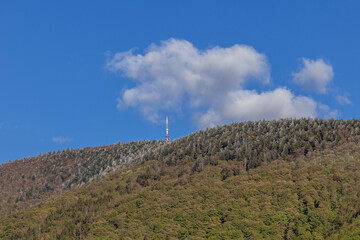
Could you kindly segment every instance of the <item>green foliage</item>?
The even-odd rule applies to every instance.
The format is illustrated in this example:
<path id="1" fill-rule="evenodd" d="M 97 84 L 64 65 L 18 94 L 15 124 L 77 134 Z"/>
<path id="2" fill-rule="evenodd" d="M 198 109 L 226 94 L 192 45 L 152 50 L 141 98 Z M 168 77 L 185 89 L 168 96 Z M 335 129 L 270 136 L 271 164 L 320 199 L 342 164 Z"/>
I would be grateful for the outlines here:
<path id="1" fill-rule="evenodd" d="M 230 170 L 226 167 L 222 169 L 220 173 L 221 173 L 221 178 L 222 180 L 226 180 L 230 175 Z"/>

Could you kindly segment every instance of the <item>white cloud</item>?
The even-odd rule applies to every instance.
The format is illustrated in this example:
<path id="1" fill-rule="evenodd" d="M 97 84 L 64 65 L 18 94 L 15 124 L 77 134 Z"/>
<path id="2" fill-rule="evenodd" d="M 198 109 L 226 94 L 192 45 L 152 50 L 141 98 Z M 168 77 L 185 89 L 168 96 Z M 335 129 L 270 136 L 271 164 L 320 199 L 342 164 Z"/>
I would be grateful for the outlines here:
<path id="1" fill-rule="evenodd" d="M 255 91 L 243 90 L 232 91 L 223 99 L 221 104 L 209 109 L 207 113 L 198 116 L 199 127 L 203 128 L 209 126 L 214 126 L 226 122 L 249 120 L 256 120 L 263 119 L 270 120 L 275 118 L 298 117 L 313 117 L 317 115 L 316 108 L 317 110 L 317 103 L 311 98 L 300 96 L 295 96 L 290 90 L 283 88 L 274 89 L 276 90 L 259 93 Z"/>
<path id="2" fill-rule="evenodd" d="M 106 62 L 106 68 L 111 71 L 120 72 L 126 77 L 133 79 L 138 84 L 133 88 L 127 89 L 118 100 L 118 108 L 138 107 L 145 118 L 153 122 L 159 122 L 162 111 L 180 111 L 184 106 L 184 102 L 189 103 L 185 106 L 195 112 L 194 117 L 201 128 L 234 121 L 248 120 L 271 119 L 286 117 L 312 117 L 317 115 L 317 103 L 312 99 L 307 97 L 294 95 L 291 91 L 285 88 L 278 88 L 272 91 L 260 92 L 246 90 L 246 83 L 254 81 L 266 86 L 270 81 L 270 68 L 266 56 L 258 52 L 252 47 L 244 45 L 237 45 L 227 48 L 216 47 L 205 50 L 199 50 L 188 41 L 175 39 L 170 39 L 158 45 L 153 44 L 149 47 L 144 55 L 135 54 L 131 51 L 118 53 Z"/>
<path id="3" fill-rule="evenodd" d="M 72 142 L 73 140 L 72 138 L 66 137 L 53 137 L 52 140 L 53 142 L 61 144 L 69 142 Z"/>
<path id="4" fill-rule="evenodd" d="M 163 110 L 176 109 L 180 109 L 184 95 L 190 96 L 190 102 L 193 107 L 207 105 L 217 102 L 218 98 L 223 98 L 229 90 L 236 89 L 244 85 L 248 80 L 256 80 L 265 84 L 269 83 L 270 75 L 270 69 L 265 55 L 259 53 L 251 47 L 243 45 L 235 45 L 229 48 L 224 48 L 216 47 L 203 51 L 198 50 L 190 42 L 183 40 L 171 39 L 163 42 L 158 46 L 154 44 L 150 46 L 145 55 L 136 55 L 131 52 L 123 52 L 115 54 L 113 58 L 107 62 L 106 66 L 109 70 L 116 71 L 121 71 L 124 75 L 137 81 L 139 85 L 131 89 L 127 89 L 119 100 L 118 108 L 139 106 L 144 116 L 149 120 L 155 122 L 159 120 L 158 112 Z"/>
<path id="5" fill-rule="evenodd" d="M 335 100 L 340 104 L 344 105 L 348 105 L 352 104 L 351 100 L 347 97 L 349 96 L 343 95 L 339 95 L 341 94 L 335 96 Z"/>
<path id="6" fill-rule="evenodd" d="M 326 63 L 321 59 L 314 60 L 303 58 L 303 65 L 302 69 L 298 72 L 293 74 L 293 81 L 300 86 L 307 90 L 312 91 L 318 92 L 323 94 L 327 92 L 327 88 L 328 84 L 332 81 L 334 75 L 332 66 L 330 64 Z"/>

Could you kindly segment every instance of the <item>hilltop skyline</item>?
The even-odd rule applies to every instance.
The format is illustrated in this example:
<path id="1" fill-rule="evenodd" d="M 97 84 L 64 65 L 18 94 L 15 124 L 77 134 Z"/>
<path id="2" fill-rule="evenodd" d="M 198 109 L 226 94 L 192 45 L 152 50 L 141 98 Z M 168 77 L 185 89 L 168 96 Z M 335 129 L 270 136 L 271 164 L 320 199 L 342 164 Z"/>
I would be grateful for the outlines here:
<path id="1" fill-rule="evenodd" d="M 0 6 L 0 66 L 1 96 L 0 107 L 0 163 L 59 149 L 74 148 L 148 139 L 165 139 L 165 116 L 169 116 L 170 138 L 175 139 L 200 129 L 232 122 L 286 117 L 359 118 L 359 49 L 357 45 L 360 39 L 359 1 L 319 1 L 291 2 L 279 0 L 276 4 L 265 1 L 230 1 L 222 3 L 216 1 L 176 2 L 161 1 L 91 2 L 85 1 L 54 3 L 47 2 L 1 1 Z"/>

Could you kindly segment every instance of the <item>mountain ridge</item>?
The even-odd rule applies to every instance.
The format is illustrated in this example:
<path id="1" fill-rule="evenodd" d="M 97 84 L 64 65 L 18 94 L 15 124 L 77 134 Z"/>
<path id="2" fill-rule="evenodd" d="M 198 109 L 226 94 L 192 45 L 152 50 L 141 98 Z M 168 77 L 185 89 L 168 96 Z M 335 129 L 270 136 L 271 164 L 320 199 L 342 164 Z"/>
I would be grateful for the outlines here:
<path id="1" fill-rule="evenodd" d="M 102 233 L 110 239 L 122 236 L 138 239 L 141 233 L 151 239 L 161 236 L 183 239 L 195 237 L 220 239 L 219 231 L 225 234 L 222 223 L 226 223 L 234 232 L 233 237 L 249 239 L 268 236 L 275 236 L 287 239 L 327 238 L 341 235 L 347 231 L 356 236 L 360 206 L 353 198 L 359 191 L 360 149 L 358 145 L 360 137 L 360 120 L 280 119 L 282 120 L 235 123 L 200 131 L 185 137 L 169 142 L 159 141 L 130 143 L 126 145 L 137 158 L 129 164 L 115 169 L 105 176 L 83 186 L 64 193 L 54 194 L 45 201 L 38 201 L 39 205 L 20 211 L 14 208 L 1 218 L 0 227 L 6 234 L 1 235 L 5 239 L 13 237 L 35 239 L 41 237 L 50 239 L 65 236 L 79 239 L 100 237 Z M 190 215 L 194 214 L 199 218 L 212 215 L 216 222 L 214 226 L 217 230 L 207 233 L 192 228 L 194 222 L 203 230 L 205 226 Z M 107 153 L 113 153 L 118 145 L 102 147 L 109 150 L 94 154 L 99 157 L 100 169 L 107 169 L 115 156 Z M 268 220 L 253 207 L 262 207 L 261 198 L 269 200 L 266 210 L 276 215 L 281 212 L 278 220 Z M 158 216 L 148 204 L 158 205 L 156 198 L 160 198 L 165 205 L 156 209 L 162 214 L 160 219 L 154 219 L 151 215 Z M 198 206 L 203 200 L 218 212 L 213 216 L 206 204 L 197 210 L 203 214 L 198 215 L 190 206 Z M 165 231 L 161 234 L 149 227 L 152 221 L 157 222 L 156 229 L 176 227 L 176 231 Z M 222 204 L 237 209 L 235 214 L 225 209 L 217 209 Z M 27 235 L 16 230 L 22 226 L 28 227 L 31 235 Z M 173 225 L 166 226 L 162 223 L 161 218 L 169 220 Z M 253 197 L 251 192 L 242 185 L 248 185 L 255 190 Z M 288 211 L 282 211 L 279 202 L 288 206 Z M 270 231 L 267 224 L 281 230 L 274 232 Z M 129 220 L 129 210 L 134 211 L 134 219 Z M 256 222 L 247 222 L 252 215 L 256 218 Z M 105 232 L 98 229 L 98 224 L 106 228 Z M 226 220 L 226 214 L 231 215 L 233 220 Z M 79 174 L 79 179 L 85 179 L 86 175 Z M 244 216 L 237 214 L 242 211 L 248 212 Z M 246 231 L 243 224 L 248 225 L 250 231 Z M 279 197 L 283 194 L 287 196 L 282 201 Z M 135 231 L 130 231 L 130 221 Z M 332 234 L 325 233 L 333 227 Z M 35 231 L 39 226 L 43 230 L 39 232 Z M 34 225 L 28 221 L 35 218 Z M 247 202 L 254 197 L 254 203 Z M 176 189 L 177 194 L 172 193 L 172 189 Z M 242 222 L 234 221 L 240 217 Z M 291 214 L 298 216 L 295 220 Z M 240 189 L 243 194 L 236 193 Z M 261 231 L 268 232 L 264 236 Z M 145 215 L 140 215 L 140 209 Z"/>

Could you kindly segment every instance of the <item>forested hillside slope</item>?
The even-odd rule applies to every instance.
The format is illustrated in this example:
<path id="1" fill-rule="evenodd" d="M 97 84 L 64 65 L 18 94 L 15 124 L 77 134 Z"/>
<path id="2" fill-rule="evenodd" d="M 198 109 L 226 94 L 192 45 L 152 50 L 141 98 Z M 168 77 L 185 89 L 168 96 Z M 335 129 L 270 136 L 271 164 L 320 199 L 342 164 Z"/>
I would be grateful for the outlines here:
<path id="1" fill-rule="evenodd" d="M 122 144 L 118 144 L 100 147 L 71 150 L 67 149 L 63 151 L 55 153 L 49 153 L 30 158 L 21 159 L 13 162 L 0 165 L 0 215 L 10 212 L 17 209 L 22 209 L 45 200 L 50 197 L 66 190 L 72 189 L 92 180 L 100 176 L 103 176 L 112 171 L 128 165 L 132 162 L 142 158 L 147 153 L 155 150 L 162 145 L 162 141 L 143 141 L 141 142 L 133 142 Z"/>
<path id="2" fill-rule="evenodd" d="M 281 239 L 360 239 L 360 168 L 359 121 L 355 120 L 281 119 L 283 120 L 237 123 L 205 130 L 168 143 L 162 141 L 151 143 L 157 147 L 155 151 L 150 151 L 147 147 L 153 148 L 151 144 L 143 148 L 141 156 L 137 161 L 102 178 L 76 189 L 58 195 L 38 205 L 0 217 L 0 237 L 7 239 L 108 239 L 201 239 L 259 239 L 264 238 Z M 108 159 L 107 164 L 111 162 L 112 157 L 105 154 L 101 157 Z"/>

